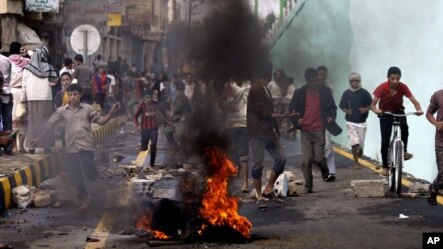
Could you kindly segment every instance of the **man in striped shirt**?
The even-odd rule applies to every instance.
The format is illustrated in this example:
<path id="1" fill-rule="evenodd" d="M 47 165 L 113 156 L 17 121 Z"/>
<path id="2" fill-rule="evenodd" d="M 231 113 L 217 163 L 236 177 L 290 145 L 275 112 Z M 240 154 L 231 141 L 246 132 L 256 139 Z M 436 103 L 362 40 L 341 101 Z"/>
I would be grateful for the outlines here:
<path id="1" fill-rule="evenodd" d="M 158 135 L 157 112 L 157 103 L 153 101 L 153 95 L 145 95 L 144 100 L 138 107 L 133 117 L 133 121 L 137 129 L 137 130 L 141 131 L 141 151 L 147 150 L 149 141 L 150 141 L 150 164 L 151 170 L 154 165 L 156 156 L 157 141 Z M 140 117 L 140 122 L 138 121 Z"/>

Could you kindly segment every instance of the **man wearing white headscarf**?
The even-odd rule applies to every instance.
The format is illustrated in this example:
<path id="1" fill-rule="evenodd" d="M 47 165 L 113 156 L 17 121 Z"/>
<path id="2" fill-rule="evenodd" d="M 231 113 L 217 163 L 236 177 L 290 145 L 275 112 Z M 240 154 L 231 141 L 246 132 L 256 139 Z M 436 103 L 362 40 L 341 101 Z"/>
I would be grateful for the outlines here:
<path id="1" fill-rule="evenodd" d="M 53 79 L 57 77 L 55 70 L 48 62 L 48 51 L 46 47 L 43 46 L 36 49 L 31 56 L 29 64 L 25 66 L 23 74 L 23 84 L 22 82 L 23 94 L 21 100 L 26 102 L 28 113 L 28 121 L 27 138 L 25 144 L 25 146 L 29 148 L 29 153 L 35 153 L 35 148 L 29 143 L 31 141 L 39 136 L 49 118 L 54 111 L 50 79 Z M 53 134 L 49 134 L 42 142 L 41 145 L 45 150 L 49 150 L 54 144 Z"/>
<path id="2" fill-rule="evenodd" d="M 366 90 L 362 88 L 361 81 L 361 76 L 357 73 L 354 72 L 350 74 L 349 79 L 350 88 L 343 93 L 339 106 L 339 108 L 345 112 L 345 116 L 349 142 L 352 149 L 354 160 L 357 165 L 359 164 L 359 159 L 363 154 L 363 149 L 367 127 L 366 122 L 372 100 L 370 93 Z"/>

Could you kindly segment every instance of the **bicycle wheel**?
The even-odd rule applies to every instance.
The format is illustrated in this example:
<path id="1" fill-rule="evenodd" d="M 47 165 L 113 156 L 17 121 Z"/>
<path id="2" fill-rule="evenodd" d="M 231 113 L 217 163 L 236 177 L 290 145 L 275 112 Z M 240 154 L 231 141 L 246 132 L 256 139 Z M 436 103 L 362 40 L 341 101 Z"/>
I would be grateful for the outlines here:
<path id="1" fill-rule="evenodd" d="M 390 160 L 389 167 L 389 174 L 388 178 L 389 190 L 392 192 L 394 192 L 396 187 L 395 175 L 396 171 L 395 159 L 393 154 L 394 144 L 392 141 L 390 144 L 388 158 Z"/>
<path id="2" fill-rule="evenodd" d="M 403 157 L 403 144 L 396 146 L 396 159 L 395 159 L 397 166 L 395 169 L 395 177 L 393 177 L 393 178 L 395 182 L 395 189 L 394 189 L 396 194 L 399 195 L 401 194 L 402 186 L 402 177 Z"/>
<path id="3" fill-rule="evenodd" d="M 389 176 L 388 180 L 389 186 L 391 192 L 395 192 L 396 188 L 396 172 L 396 168 L 394 162 L 391 162 L 389 170 Z"/>

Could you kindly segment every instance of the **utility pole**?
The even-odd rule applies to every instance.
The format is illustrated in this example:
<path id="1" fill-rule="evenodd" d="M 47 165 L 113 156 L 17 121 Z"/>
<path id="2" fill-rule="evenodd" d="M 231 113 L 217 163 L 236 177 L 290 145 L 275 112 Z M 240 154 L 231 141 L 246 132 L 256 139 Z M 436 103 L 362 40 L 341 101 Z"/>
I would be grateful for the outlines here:
<path id="1" fill-rule="evenodd" d="M 255 16 L 258 17 L 258 8 L 259 6 L 258 5 L 259 1 L 257 0 L 255 0 L 254 11 Z"/>

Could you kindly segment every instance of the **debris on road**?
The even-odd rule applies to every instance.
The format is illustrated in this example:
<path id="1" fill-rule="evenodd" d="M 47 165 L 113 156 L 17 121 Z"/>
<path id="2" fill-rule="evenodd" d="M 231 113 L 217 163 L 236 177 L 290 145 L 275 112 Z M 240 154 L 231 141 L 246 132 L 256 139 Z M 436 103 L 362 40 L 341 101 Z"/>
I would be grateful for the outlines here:
<path id="1" fill-rule="evenodd" d="M 36 189 L 35 191 L 34 189 L 33 197 L 34 205 L 37 207 L 44 207 L 49 206 L 52 204 L 52 200 L 50 192 L 47 190 Z"/>
<path id="2" fill-rule="evenodd" d="M 96 238 L 97 237 L 90 236 L 88 235 L 86 239 L 86 242 L 100 242 L 100 239 Z"/>
<path id="3" fill-rule="evenodd" d="M 113 155 L 112 158 L 112 162 L 117 163 L 117 162 L 121 162 L 125 157 L 120 155 Z"/>
<path id="4" fill-rule="evenodd" d="M 403 214 L 400 214 L 399 217 L 401 219 L 406 219 L 410 217 Z"/>
<path id="5" fill-rule="evenodd" d="M 26 185 L 22 185 L 12 189 L 12 192 L 13 202 L 16 203 L 19 208 L 23 208 L 24 209 L 28 207 L 32 202 L 33 201 L 33 197 L 32 193 L 31 188 Z"/>

